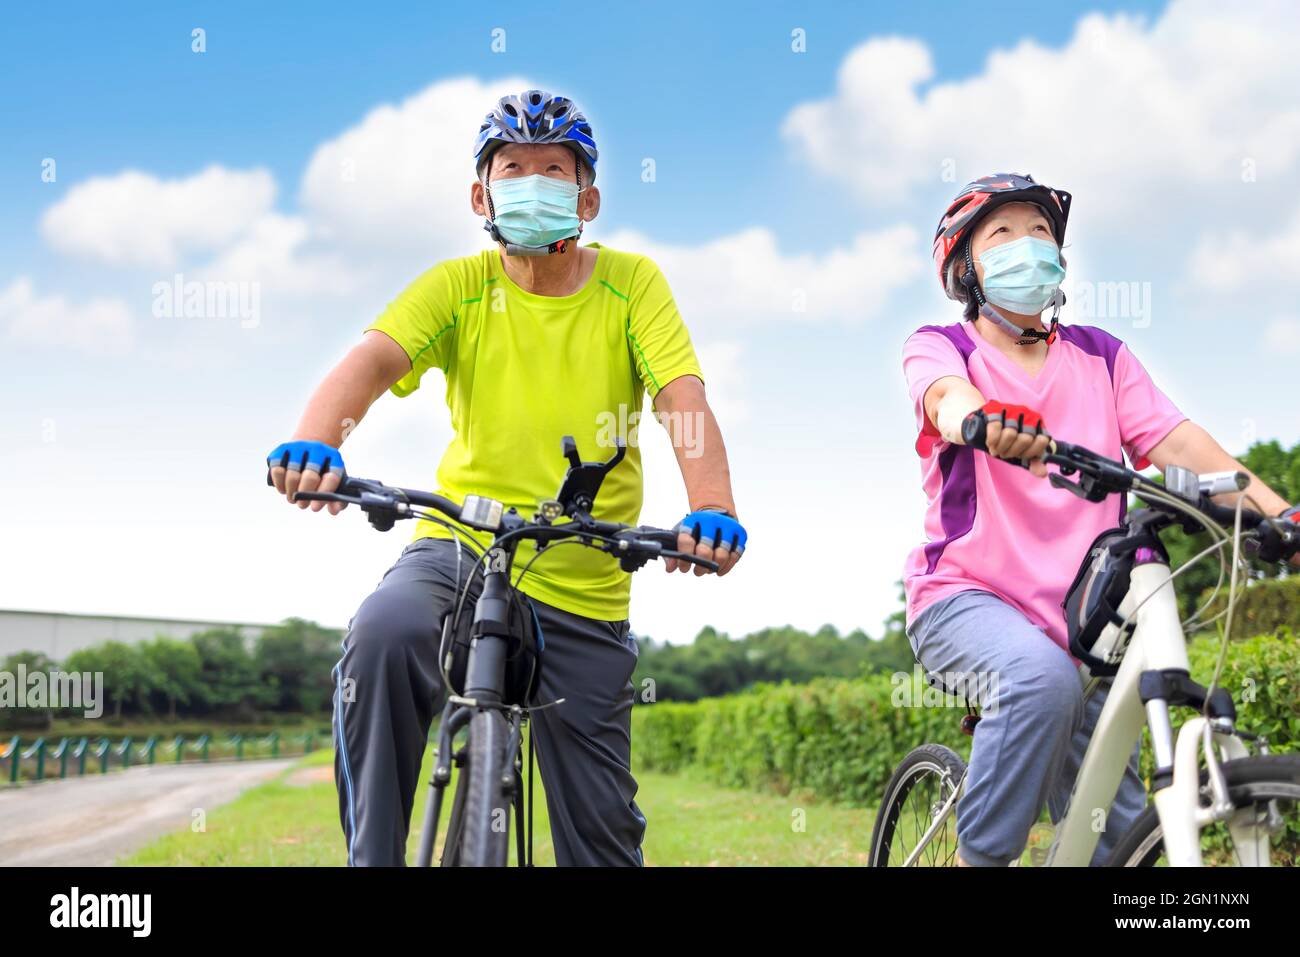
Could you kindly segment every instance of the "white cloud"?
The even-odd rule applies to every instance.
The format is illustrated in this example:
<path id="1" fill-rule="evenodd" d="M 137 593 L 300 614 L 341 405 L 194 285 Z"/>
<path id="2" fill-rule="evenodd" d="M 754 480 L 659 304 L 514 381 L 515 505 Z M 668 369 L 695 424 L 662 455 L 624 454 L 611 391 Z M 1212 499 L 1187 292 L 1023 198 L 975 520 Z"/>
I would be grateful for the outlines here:
<path id="1" fill-rule="evenodd" d="M 850 246 L 818 254 L 783 254 L 777 247 L 774 233 L 768 228 L 753 228 L 696 245 L 675 245 L 653 241 L 639 233 L 623 230 L 611 236 L 606 245 L 645 254 L 655 261 L 666 276 L 690 328 L 712 333 L 725 327 L 759 321 L 802 322 L 812 320 L 858 321 L 873 318 L 882 312 L 890 293 L 919 277 L 926 265 L 918 235 L 910 226 L 896 226 L 857 235 Z"/>
<path id="2" fill-rule="evenodd" d="M 1264 331 L 1264 343 L 1267 351 L 1291 355 L 1300 353 L 1300 320 L 1293 318 L 1277 318 L 1270 322 Z"/>
<path id="3" fill-rule="evenodd" d="M 244 236 L 223 250 L 218 257 L 200 270 L 205 275 L 216 279 L 258 281 L 266 286 L 269 293 L 300 297 L 307 296 L 329 297 L 346 293 L 355 288 L 360 272 L 335 246 L 313 242 L 310 224 L 300 216 L 287 216 L 277 213 L 267 213 L 252 224 Z"/>
<path id="4" fill-rule="evenodd" d="M 147 173 L 129 170 L 113 176 L 96 177 L 71 188 L 66 197 L 49 209 L 41 219 L 41 235 L 58 250 L 115 265 L 135 265 L 167 268 L 176 265 L 184 254 L 217 250 L 237 238 L 270 209 L 276 190 L 272 175 L 264 170 L 236 171 L 213 165 L 187 178 L 164 180 Z"/>
<path id="5" fill-rule="evenodd" d="M 945 162 L 953 163 L 957 181 L 1000 170 L 1028 171 L 1087 196 L 1090 210 L 1116 212 L 1147 199 L 1152 190 L 1167 191 L 1214 182 L 1241 182 L 1243 161 L 1251 161 L 1258 175 L 1282 175 L 1300 160 L 1300 114 L 1293 96 L 1300 85 L 1300 59 L 1294 56 L 1300 6 L 1280 2 L 1225 5 L 1207 0 L 1175 0 L 1154 23 L 1126 15 L 1083 17 L 1066 46 L 1052 49 L 1028 39 L 991 53 L 977 76 L 932 84 L 935 70 L 929 49 L 917 40 L 875 37 L 858 47 L 844 60 L 833 97 L 797 106 L 787 117 L 783 133 L 816 169 L 843 181 L 873 203 L 906 199 L 914 188 L 940 184 Z"/>
<path id="6" fill-rule="evenodd" d="M 705 380 L 710 407 L 719 421 L 724 433 L 728 426 L 736 425 L 747 420 L 750 412 L 745 396 L 747 380 L 744 365 L 744 346 L 735 341 L 714 341 L 706 343 L 695 342 L 695 348 Z"/>
<path id="7" fill-rule="evenodd" d="M 0 291 L 0 329 L 4 329 L 12 340 L 23 343 L 78 349 L 104 354 L 121 354 L 129 350 L 133 337 L 133 323 L 129 307 L 122 300 L 98 298 L 79 304 L 71 303 L 61 295 L 39 297 L 30 278 L 20 277 Z"/>
<path id="8" fill-rule="evenodd" d="M 469 191 L 473 180 L 472 141 L 488 108 L 506 93 L 528 88 L 528 82 L 514 76 L 486 82 L 466 77 L 437 82 L 396 105 L 385 104 L 372 109 L 360 122 L 317 148 L 304 174 L 299 196 L 304 213 L 327 235 L 343 245 L 418 248 L 433 256 L 453 255 L 483 245 L 481 226 L 469 212 Z"/>
<path id="9" fill-rule="evenodd" d="M 1204 236 L 1192 254 L 1189 272 L 1193 281 L 1209 289 L 1225 291 L 1240 287 L 1243 283 L 1261 276 L 1270 276 L 1270 283 L 1295 283 L 1300 281 L 1300 271 L 1296 270 L 1297 251 L 1300 247 L 1300 210 L 1280 231 L 1269 233 L 1249 232 L 1239 228 Z"/>
<path id="10" fill-rule="evenodd" d="M 519 77 L 490 81 L 458 78 L 437 82 L 397 104 L 383 104 L 316 149 L 301 179 L 298 211 L 291 216 L 270 210 L 276 186 L 265 171 L 237 172 L 214 167 L 182 180 L 165 181 L 135 171 L 83 183 L 44 215 L 43 230 L 54 246 L 114 263 L 172 267 L 184 256 L 185 273 L 223 280 L 261 281 L 265 294 L 330 299 L 354 290 L 366 279 L 401 282 L 392 276 L 484 244 L 479 224 L 467 211 L 472 137 L 487 107 L 505 91 L 527 87 Z M 719 328 L 756 321 L 861 320 L 877 314 L 892 291 L 916 278 L 926 266 L 917 233 L 900 226 L 857 235 L 848 246 L 816 254 L 787 254 L 778 249 L 774 232 L 758 227 L 691 245 L 658 243 L 632 231 L 618 231 L 609 244 L 652 255 L 666 272 L 693 329 L 715 337 Z M 465 131 L 461 141 L 449 141 L 449 131 Z"/>

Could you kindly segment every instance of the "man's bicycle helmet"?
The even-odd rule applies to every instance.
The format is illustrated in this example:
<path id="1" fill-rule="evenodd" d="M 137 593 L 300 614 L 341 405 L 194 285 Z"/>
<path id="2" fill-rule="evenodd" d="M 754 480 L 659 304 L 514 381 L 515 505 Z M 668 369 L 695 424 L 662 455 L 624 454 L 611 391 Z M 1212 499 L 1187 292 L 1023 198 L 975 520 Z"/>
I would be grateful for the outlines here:
<path id="1" fill-rule="evenodd" d="M 598 152 L 589 122 L 570 99 L 539 90 L 529 90 L 516 95 L 508 95 L 501 98 L 491 112 L 486 115 L 476 138 L 474 149 L 476 171 L 479 175 L 495 150 L 506 143 L 565 144 L 578 154 L 580 185 L 584 165 L 594 178 Z"/>

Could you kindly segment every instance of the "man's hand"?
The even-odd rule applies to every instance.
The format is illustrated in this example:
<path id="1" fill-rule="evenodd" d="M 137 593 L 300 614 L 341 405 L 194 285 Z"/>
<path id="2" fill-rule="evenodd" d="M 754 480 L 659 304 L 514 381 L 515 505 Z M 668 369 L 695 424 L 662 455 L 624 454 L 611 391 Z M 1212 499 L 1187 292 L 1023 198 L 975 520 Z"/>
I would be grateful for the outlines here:
<path id="1" fill-rule="evenodd" d="M 678 525 L 678 551 L 718 563 L 718 576 L 726 575 L 742 557 L 747 541 L 747 533 L 737 520 L 725 512 L 708 509 L 692 511 Z M 709 574 L 705 568 L 667 557 L 664 564 L 667 572 L 679 571 L 684 572 L 693 567 L 697 576 Z"/>
<path id="2" fill-rule="evenodd" d="M 338 449 L 324 443 L 309 441 L 291 441 L 278 446 L 268 455 L 269 483 L 292 504 L 297 504 L 300 509 L 310 508 L 314 513 L 327 504 L 330 514 L 336 514 L 346 507 L 346 503 L 293 501 L 297 492 L 336 492 L 346 475 L 344 461 Z"/>

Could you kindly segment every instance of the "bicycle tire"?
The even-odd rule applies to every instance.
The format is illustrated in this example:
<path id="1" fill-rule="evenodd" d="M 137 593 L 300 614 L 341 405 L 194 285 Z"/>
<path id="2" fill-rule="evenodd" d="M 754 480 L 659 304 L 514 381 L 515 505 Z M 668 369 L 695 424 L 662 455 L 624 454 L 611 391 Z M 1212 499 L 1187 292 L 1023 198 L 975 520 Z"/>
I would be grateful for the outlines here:
<path id="1" fill-rule="evenodd" d="M 1235 807 L 1243 808 L 1259 800 L 1277 800 L 1300 802 L 1300 754 L 1254 756 L 1225 762 L 1221 766 Z M 1154 806 L 1148 806 L 1119 841 L 1106 866 L 1129 867 L 1155 866 L 1163 852 L 1163 839 L 1159 819 Z M 1286 863 L 1296 864 L 1295 848 L 1285 851 L 1290 858 Z M 1202 769 L 1201 778 L 1202 790 L 1207 786 L 1208 772 Z"/>
<path id="2" fill-rule="evenodd" d="M 463 809 L 463 835 L 459 849 L 459 866 L 502 867 L 506 865 L 508 855 L 510 816 L 513 810 L 513 797 L 506 783 L 507 772 L 513 777 L 513 769 L 507 768 L 505 751 L 509 735 L 509 727 L 504 716 L 497 709 L 483 709 L 470 718 L 467 765 L 462 771 L 468 777 L 465 803 Z"/>
<path id="3" fill-rule="evenodd" d="M 940 744 L 925 744 L 912 750 L 898 766 L 886 787 L 884 797 L 874 823 L 868 866 L 879 867 L 898 866 L 906 856 L 891 864 L 891 851 L 894 847 L 908 799 L 922 782 L 931 777 L 938 784 L 940 801 L 945 801 L 951 796 L 952 790 L 959 786 L 965 775 L 966 763 L 952 749 Z M 940 862 L 936 865 L 934 856 L 929 859 L 930 866 L 956 866 L 956 844 L 954 831 L 949 847 L 945 844 Z M 955 824 L 955 807 L 948 812 Z"/>

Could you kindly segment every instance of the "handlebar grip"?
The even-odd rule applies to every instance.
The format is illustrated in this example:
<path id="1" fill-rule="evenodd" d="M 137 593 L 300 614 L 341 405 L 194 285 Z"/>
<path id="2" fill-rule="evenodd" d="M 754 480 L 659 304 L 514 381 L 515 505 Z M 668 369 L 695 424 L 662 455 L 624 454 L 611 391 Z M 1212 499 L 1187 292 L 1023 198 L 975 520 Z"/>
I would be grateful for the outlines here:
<path id="1" fill-rule="evenodd" d="M 988 451 L 986 443 L 988 422 L 985 413 L 981 410 L 977 409 L 966 416 L 962 423 L 961 431 L 964 444 L 979 451 L 987 453 Z"/>

